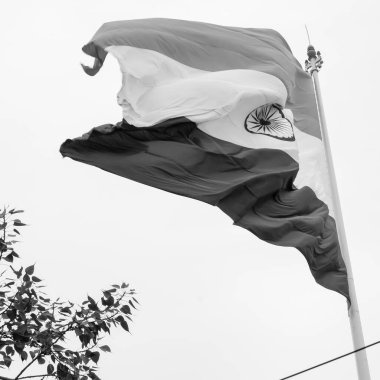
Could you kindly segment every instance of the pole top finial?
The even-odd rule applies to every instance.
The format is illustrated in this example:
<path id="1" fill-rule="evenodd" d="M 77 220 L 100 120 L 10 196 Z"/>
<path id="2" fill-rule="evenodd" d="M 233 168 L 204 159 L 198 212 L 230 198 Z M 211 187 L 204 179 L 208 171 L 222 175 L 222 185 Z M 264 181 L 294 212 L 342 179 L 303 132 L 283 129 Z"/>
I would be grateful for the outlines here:
<path id="1" fill-rule="evenodd" d="M 308 58 L 305 62 L 305 71 L 312 75 L 315 71 L 317 72 L 321 69 L 323 62 L 320 52 L 315 50 L 314 46 L 310 44 L 307 49 L 307 54 Z"/>
<path id="2" fill-rule="evenodd" d="M 307 49 L 307 55 L 309 60 L 311 60 L 313 58 L 317 58 L 317 54 L 315 49 L 313 45 L 310 44 Z"/>
<path id="3" fill-rule="evenodd" d="M 307 54 L 308 58 L 305 62 L 305 71 L 309 73 L 311 76 L 314 72 L 318 72 L 322 66 L 323 62 L 320 52 L 315 50 L 314 46 L 311 44 L 310 35 L 306 23 L 305 26 L 309 44 L 307 48 Z"/>

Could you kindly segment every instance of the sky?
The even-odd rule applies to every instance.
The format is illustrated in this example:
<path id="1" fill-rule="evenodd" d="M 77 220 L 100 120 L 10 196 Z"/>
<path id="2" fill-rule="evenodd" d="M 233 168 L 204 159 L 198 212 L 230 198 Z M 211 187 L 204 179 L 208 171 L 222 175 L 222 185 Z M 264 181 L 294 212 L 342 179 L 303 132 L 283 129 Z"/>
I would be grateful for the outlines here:
<path id="1" fill-rule="evenodd" d="M 99 375 L 102 379 L 161 380 L 271 380 L 278 379 L 353 350 L 346 304 L 344 297 L 315 284 L 303 257 L 296 249 L 276 247 L 233 225 L 230 219 L 217 209 L 203 203 L 160 191 L 62 157 L 58 150 L 63 140 L 81 135 L 96 125 L 121 121 L 121 110 L 115 100 L 122 81 L 117 62 L 110 56 L 97 76 L 88 77 L 79 65 L 92 62 L 80 49 L 104 22 L 116 20 L 161 17 L 195 20 L 230 26 L 274 28 L 284 36 L 299 61 L 304 62 L 308 43 L 304 23 L 308 26 L 312 42 L 322 53 L 324 64 L 320 78 L 328 128 L 366 344 L 380 340 L 380 256 L 378 251 L 380 172 L 379 128 L 377 115 L 380 81 L 377 71 L 379 29 L 377 3 L 369 0 L 323 1 L 216 1 L 132 0 L 32 1 L 3 2 L 0 18 L 1 59 L 0 64 L 0 203 L 25 210 L 23 219 L 26 223 L 18 250 L 25 264 L 36 263 L 36 274 L 44 280 L 50 295 L 81 302 L 88 294 L 96 298 L 110 284 L 125 281 L 135 287 L 141 305 L 135 314 L 130 333 L 115 329 L 105 344 L 111 345 L 112 353 L 101 355 Z M 356 380 L 355 359 L 351 356 L 294 378 L 305 380 L 333 379 Z M 372 379 L 380 378 L 380 345 L 367 350 Z"/>

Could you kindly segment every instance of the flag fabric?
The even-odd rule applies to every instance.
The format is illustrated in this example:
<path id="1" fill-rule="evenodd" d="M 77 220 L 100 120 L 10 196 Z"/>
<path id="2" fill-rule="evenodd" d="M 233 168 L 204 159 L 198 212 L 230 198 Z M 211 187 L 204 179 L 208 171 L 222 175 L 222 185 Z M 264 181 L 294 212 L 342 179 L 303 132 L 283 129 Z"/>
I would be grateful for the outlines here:
<path id="1" fill-rule="evenodd" d="M 317 283 L 349 298 L 346 268 L 340 250 L 335 222 L 326 163 L 311 75 L 302 70 L 283 37 L 275 30 L 219 26 L 206 23 L 168 19 L 145 19 L 111 22 L 103 25 L 83 48 L 84 52 L 95 58 L 93 67 L 82 66 L 87 74 L 96 75 L 109 53 L 119 61 L 122 77 L 122 86 L 116 99 L 122 108 L 123 118 L 121 122 L 99 126 L 80 137 L 66 140 L 59 149 L 63 155 L 135 181 L 215 206 L 231 217 L 235 225 L 245 228 L 261 239 L 279 246 L 295 247 L 303 254 Z"/>

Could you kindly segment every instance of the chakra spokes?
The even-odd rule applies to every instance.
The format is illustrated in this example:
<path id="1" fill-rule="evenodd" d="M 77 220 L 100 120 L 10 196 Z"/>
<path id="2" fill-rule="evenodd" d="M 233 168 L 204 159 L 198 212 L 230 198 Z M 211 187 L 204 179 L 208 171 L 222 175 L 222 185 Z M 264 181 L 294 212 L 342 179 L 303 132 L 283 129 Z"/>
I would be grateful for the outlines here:
<path id="1" fill-rule="evenodd" d="M 260 134 L 286 141 L 294 141 L 295 139 L 292 123 L 287 119 L 279 106 L 272 104 L 259 107 L 249 113 L 245 120 L 245 128 L 249 133 Z"/>

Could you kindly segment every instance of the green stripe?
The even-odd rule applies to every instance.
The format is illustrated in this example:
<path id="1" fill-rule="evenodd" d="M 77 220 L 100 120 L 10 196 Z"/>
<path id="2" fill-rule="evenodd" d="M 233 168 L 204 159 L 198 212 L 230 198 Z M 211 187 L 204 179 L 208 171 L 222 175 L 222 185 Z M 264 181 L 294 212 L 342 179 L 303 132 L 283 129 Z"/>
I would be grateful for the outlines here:
<path id="1" fill-rule="evenodd" d="M 67 140 L 61 147 L 62 155 L 100 168 L 126 178 L 173 193 L 202 201 L 218 207 L 233 219 L 236 224 L 246 229 L 267 242 L 278 245 L 295 247 L 302 252 L 316 281 L 327 288 L 334 290 L 348 297 L 348 288 L 346 270 L 341 255 L 334 221 L 328 214 L 328 208 L 309 187 L 294 189 L 293 182 L 299 168 L 297 162 L 283 151 L 274 149 L 250 149 L 215 138 L 199 130 L 195 124 L 182 117 L 159 125 L 140 129 L 124 123 L 104 134 L 93 130 L 86 139 Z M 140 199 L 142 211 L 146 212 L 144 206 L 144 199 Z"/>

